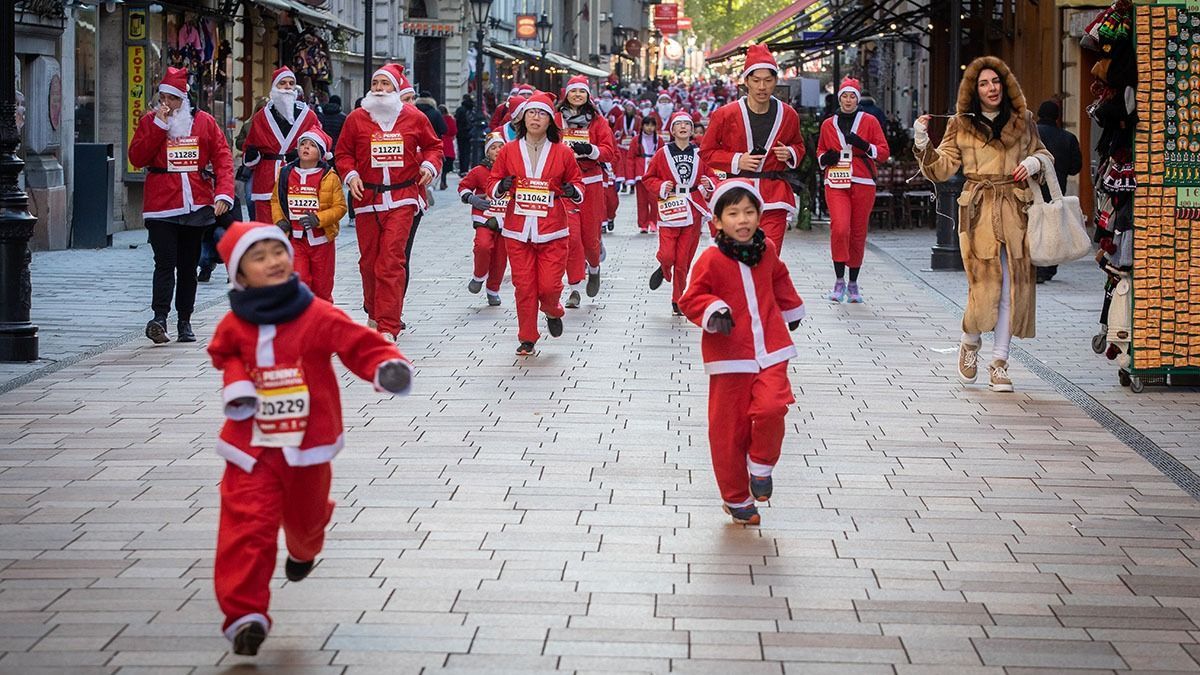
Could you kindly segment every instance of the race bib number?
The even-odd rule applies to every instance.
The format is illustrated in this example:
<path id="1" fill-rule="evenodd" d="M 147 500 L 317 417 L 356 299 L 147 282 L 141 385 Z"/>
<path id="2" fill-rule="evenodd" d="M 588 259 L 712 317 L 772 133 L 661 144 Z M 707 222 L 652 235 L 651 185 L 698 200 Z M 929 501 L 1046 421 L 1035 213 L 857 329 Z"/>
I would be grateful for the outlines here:
<path id="1" fill-rule="evenodd" d="M 618 143 L 619 147 L 623 150 L 627 150 L 631 147 L 632 139 L 629 137 L 623 137 Z"/>
<path id="2" fill-rule="evenodd" d="M 539 218 L 548 215 L 553 199 L 549 182 L 544 180 L 527 178 L 516 178 L 512 197 L 514 213 L 523 216 Z"/>
<path id="3" fill-rule="evenodd" d="M 295 185 L 289 187 L 287 198 L 288 210 L 293 226 L 293 236 L 300 237 L 303 233 L 303 227 L 297 227 L 298 222 L 304 215 L 317 213 L 319 209 L 318 185 Z"/>
<path id="4" fill-rule="evenodd" d="M 304 379 L 303 371 L 298 365 L 258 369 L 254 374 L 254 380 L 259 400 L 252 433 L 252 444 L 265 447 L 298 447 L 304 438 L 309 414 L 309 390 Z"/>
<path id="5" fill-rule="evenodd" d="M 720 170 L 714 170 L 713 173 L 717 176 L 718 180 L 723 181 L 728 178 L 728 173 Z"/>
<path id="6" fill-rule="evenodd" d="M 660 219 L 667 222 L 675 222 L 686 220 L 690 213 L 690 207 L 686 196 L 681 194 L 674 194 L 658 201 L 658 210 Z"/>
<path id="7" fill-rule="evenodd" d="M 167 172 L 194 172 L 199 170 L 199 159 L 200 155 L 199 140 L 197 136 L 187 136 L 167 140 Z"/>
<path id="8" fill-rule="evenodd" d="M 562 130 L 562 141 L 569 146 L 572 143 L 590 143 L 590 136 L 588 128 L 568 128 Z"/>
<path id="9" fill-rule="evenodd" d="M 376 168 L 404 168 L 404 142 L 403 135 L 399 132 L 374 132 L 371 139 L 371 167 Z"/>
<path id="10" fill-rule="evenodd" d="M 850 162 L 840 163 L 829 168 L 826 175 L 827 184 L 832 188 L 841 189 L 850 189 L 852 182 L 852 168 Z"/>
<path id="11" fill-rule="evenodd" d="M 503 198 L 490 200 L 490 207 L 484 213 L 485 216 L 499 219 L 503 219 L 506 213 L 510 200 L 510 196 L 506 195 Z"/>

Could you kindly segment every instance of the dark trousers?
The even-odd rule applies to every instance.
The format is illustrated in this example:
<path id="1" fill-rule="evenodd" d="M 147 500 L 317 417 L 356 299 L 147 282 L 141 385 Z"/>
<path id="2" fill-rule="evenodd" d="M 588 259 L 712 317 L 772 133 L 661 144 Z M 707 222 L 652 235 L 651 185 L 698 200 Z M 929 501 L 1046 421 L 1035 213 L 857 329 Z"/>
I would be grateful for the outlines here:
<path id="1" fill-rule="evenodd" d="M 202 238 L 201 251 L 199 261 L 199 267 L 204 268 L 211 269 L 221 262 L 216 246 L 226 229 L 218 225 L 214 225 L 204 228 L 204 233 Z"/>
<path id="2" fill-rule="evenodd" d="M 179 320 L 189 320 L 194 310 L 197 285 L 197 269 L 205 227 L 180 225 L 166 221 L 151 219 L 145 221 L 155 261 L 153 281 L 152 309 L 156 318 L 165 319 L 170 313 L 172 292 L 175 297 L 175 309 Z"/>
<path id="3" fill-rule="evenodd" d="M 404 265 L 405 273 L 405 277 L 403 293 L 406 296 L 411 277 L 410 271 L 412 251 L 415 241 L 416 234 L 423 215 L 424 214 L 419 212 L 415 214 L 405 247 L 405 261 Z"/>

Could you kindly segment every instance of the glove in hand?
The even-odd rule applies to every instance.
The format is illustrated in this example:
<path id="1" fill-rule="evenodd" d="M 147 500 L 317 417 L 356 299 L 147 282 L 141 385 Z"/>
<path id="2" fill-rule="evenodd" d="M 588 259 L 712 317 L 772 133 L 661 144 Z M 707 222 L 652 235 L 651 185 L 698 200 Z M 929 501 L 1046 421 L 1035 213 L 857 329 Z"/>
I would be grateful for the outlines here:
<path id="1" fill-rule="evenodd" d="M 299 222 L 305 230 L 312 230 L 320 227 L 320 221 L 316 214 L 310 213 L 300 218 Z"/>
<path id="2" fill-rule="evenodd" d="M 855 133 L 852 132 L 846 136 L 847 142 L 853 147 L 868 153 L 871 145 Z"/>
<path id="3" fill-rule="evenodd" d="M 828 150 L 820 156 L 819 160 L 822 167 L 828 167 L 836 165 L 838 162 L 840 154 L 835 150 Z"/>
<path id="4" fill-rule="evenodd" d="M 512 188 L 515 179 L 511 176 L 507 176 L 502 178 L 497 187 L 497 194 L 503 194 L 509 192 Z"/>
<path id="5" fill-rule="evenodd" d="M 379 368 L 378 377 L 380 385 L 386 390 L 393 393 L 400 393 L 407 390 L 411 384 L 412 378 L 411 369 L 402 362 L 394 361 L 382 364 Z"/>
<path id="6" fill-rule="evenodd" d="M 565 183 L 561 187 L 561 189 L 563 196 L 569 199 L 574 200 L 579 197 L 579 193 L 573 184 Z"/>
<path id="7" fill-rule="evenodd" d="M 474 208 L 485 211 L 490 208 L 490 201 L 482 197 L 475 195 L 469 195 L 467 200 Z"/>
<path id="8" fill-rule="evenodd" d="M 797 319 L 788 323 L 789 331 L 794 331 L 801 325 L 801 320 Z"/>
<path id="9" fill-rule="evenodd" d="M 574 152 L 578 155 L 588 156 L 592 153 L 593 145 L 585 142 L 575 142 L 571 144 L 571 146 Z"/>
<path id="10" fill-rule="evenodd" d="M 281 220 L 276 222 L 276 226 L 282 231 L 286 234 L 290 235 L 292 227 L 289 221 L 285 220 Z"/>
<path id="11" fill-rule="evenodd" d="M 711 331 L 725 335 L 730 335 L 734 326 L 734 322 L 731 313 L 728 309 L 723 309 L 713 314 L 708 321 L 708 327 Z"/>

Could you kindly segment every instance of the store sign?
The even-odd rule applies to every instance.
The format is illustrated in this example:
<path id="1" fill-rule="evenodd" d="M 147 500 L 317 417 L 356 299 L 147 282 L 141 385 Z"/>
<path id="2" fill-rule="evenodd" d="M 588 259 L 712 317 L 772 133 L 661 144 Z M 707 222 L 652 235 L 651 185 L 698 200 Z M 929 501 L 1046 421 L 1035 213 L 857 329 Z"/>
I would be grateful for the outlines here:
<path id="1" fill-rule="evenodd" d="M 146 113 L 144 104 L 146 88 L 146 71 L 145 48 L 141 45 L 129 45 L 127 49 L 127 127 L 126 148 L 130 144 L 141 118 Z M 127 160 L 126 172 L 133 173 L 140 170 Z"/>
<path id="2" fill-rule="evenodd" d="M 457 24 L 453 23 L 418 21 L 408 21 L 401 24 L 401 35 L 417 37 L 451 37 L 457 34 Z"/>
<path id="3" fill-rule="evenodd" d="M 642 48 L 642 46 L 639 40 L 635 38 L 628 39 L 623 47 L 627 55 L 636 58 L 640 56 Z"/>
<path id="4" fill-rule="evenodd" d="M 682 44 L 676 40 L 668 38 L 664 38 L 664 56 L 669 60 L 678 60 L 683 58 L 684 54 L 684 49 Z"/>
<path id="5" fill-rule="evenodd" d="M 130 41 L 136 41 L 145 40 L 147 36 L 147 25 L 146 10 L 131 8 L 128 11 L 128 22 L 127 39 Z"/>
<path id="6" fill-rule="evenodd" d="M 654 26 L 665 35 L 670 35 L 678 33 L 679 29 L 677 24 L 679 13 L 679 9 L 678 5 L 671 3 L 663 3 L 661 4 L 653 5 L 653 16 Z"/>
<path id="7" fill-rule="evenodd" d="M 677 26 L 680 31 L 689 31 L 693 29 L 693 21 L 691 17 L 680 16 L 677 20 Z"/>
<path id="8" fill-rule="evenodd" d="M 516 30 L 516 38 L 524 40 L 532 40 L 537 38 L 537 29 L 536 25 L 537 19 L 536 15 L 530 14 L 521 14 L 516 16 L 516 20 L 515 24 Z"/>

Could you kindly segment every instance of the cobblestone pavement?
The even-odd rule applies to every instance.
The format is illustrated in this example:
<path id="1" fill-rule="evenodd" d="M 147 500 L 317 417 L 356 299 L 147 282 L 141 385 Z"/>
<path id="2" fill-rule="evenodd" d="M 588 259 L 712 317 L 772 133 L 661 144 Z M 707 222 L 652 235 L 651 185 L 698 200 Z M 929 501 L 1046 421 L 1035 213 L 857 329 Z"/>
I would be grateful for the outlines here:
<path id="1" fill-rule="evenodd" d="M 820 299 L 830 280 L 824 232 L 789 234 L 784 253 L 810 314 L 795 336 L 801 355 L 791 366 L 796 396 L 773 499 L 759 528 L 734 527 L 722 512 L 706 454 L 706 382 L 700 365 L 698 329 L 670 316 L 668 295 L 646 288 L 655 244 L 634 232 L 627 202 L 615 234 L 606 236 L 608 259 L 601 298 L 569 313 L 563 338 L 543 340 L 538 357 L 518 362 L 510 286 L 501 309 L 465 292 L 470 234 L 463 207 L 443 198 L 420 231 L 402 349 L 418 363 L 417 390 L 408 399 L 387 399 L 344 374 L 348 448 L 336 462 L 334 492 L 339 502 L 325 552 L 312 576 L 299 585 L 275 578 L 272 635 L 256 660 L 233 657 L 219 631 L 210 573 L 221 462 L 211 450 L 220 416 L 217 378 L 201 349 L 224 308 L 216 305 L 197 315 L 200 346 L 126 342 L 0 396 L 0 673 L 183 673 L 250 672 L 311 673 L 972 673 L 1196 671 L 1200 650 L 1200 576 L 1196 568 L 1200 511 L 1196 501 L 1019 361 L 1012 369 L 1018 392 L 1004 395 L 956 383 L 953 366 L 959 316 L 917 279 L 875 251 L 867 255 L 867 305 L 833 305 Z M 352 240 L 341 241 L 337 297 L 352 313 L 359 303 Z"/>

